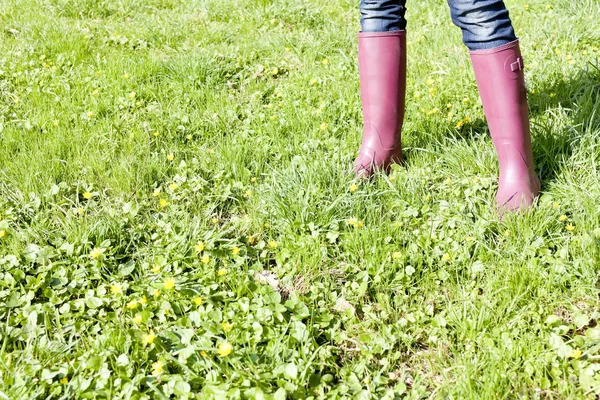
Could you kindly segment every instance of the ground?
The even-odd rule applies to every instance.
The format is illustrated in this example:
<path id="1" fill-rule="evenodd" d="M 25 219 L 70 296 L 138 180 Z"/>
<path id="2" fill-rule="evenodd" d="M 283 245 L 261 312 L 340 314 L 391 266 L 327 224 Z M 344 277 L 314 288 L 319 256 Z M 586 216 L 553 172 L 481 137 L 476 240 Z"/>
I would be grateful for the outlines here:
<path id="1" fill-rule="evenodd" d="M 85 398 L 455 398 L 593 398 L 600 394 L 599 266 L 600 244 L 600 33 L 598 0 L 507 0 L 525 59 L 535 161 L 544 191 L 533 211 L 500 220 L 493 210 L 498 170 L 461 32 L 451 24 L 446 2 L 418 1 L 409 2 L 407 114 L 403 138 L 406 163 L 370 181 L 355 181 L 350 168 L 360 143 L 361 119 L 356 55 L 359 18 L 357 1 L 277 0 L 0 0 L 0 399 Z"/>

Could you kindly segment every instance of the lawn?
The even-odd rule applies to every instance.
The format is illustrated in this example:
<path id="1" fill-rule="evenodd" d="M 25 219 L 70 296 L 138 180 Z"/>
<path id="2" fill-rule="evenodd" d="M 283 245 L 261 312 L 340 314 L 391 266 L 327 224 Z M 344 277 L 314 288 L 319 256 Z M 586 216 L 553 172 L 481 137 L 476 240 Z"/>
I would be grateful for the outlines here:
<path id="1" fill-rule="evenodd" d="M 498 170 L 467 52 L 444 1 L 409 1 L 407 114 L 403 136 L 405 163 L 368 181 L 355 180 L 350 169 L 360 143 L 362 124 L 357 65 L 358 0 L 0 0 L 0 399 L 122 398 L 311 399 L 323 398 L 574 399 L 600 397 L 600 173 L 600 3 L 596 0 L 507 0 L 525 59 L 534 156 L 544 192 L 532 211 L 499 219 L 493 210 Z"/>

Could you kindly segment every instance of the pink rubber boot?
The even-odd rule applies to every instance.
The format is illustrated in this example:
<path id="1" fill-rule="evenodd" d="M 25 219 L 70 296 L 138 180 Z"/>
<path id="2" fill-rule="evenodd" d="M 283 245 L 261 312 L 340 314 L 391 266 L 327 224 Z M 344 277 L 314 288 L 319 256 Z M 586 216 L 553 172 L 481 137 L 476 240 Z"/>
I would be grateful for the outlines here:
<path id="1" fill-rule="evenodd" d="M 478 50 L 470 52 L 472 62 L 482 103 L 494 144 L 498 155 L 500 175 L 498 192 L 496 198 L 498 212 L 524 210 L 530 207 L 540 191 L 540 182 L 533 168 L 533 163 L 525 85 L 524 81 L 523 66 L 518 40 L 489 50 Z"/>
<path id="2" fill-rule="evenodd" d="M 354 171 L 360 176 L 370 177 L 376 169 L 388 170 L 389 164 L 402 161 L 401 136 L 400 134 L 404 115 L 405 103 L 406 71 L 406 42 L 405 31 L 392 31 L 390 32 L 362 32 L 358 34 L 359 52 L 360 89 L 364 123 L 362 144 L 357 158 L 354 163 Z"/>

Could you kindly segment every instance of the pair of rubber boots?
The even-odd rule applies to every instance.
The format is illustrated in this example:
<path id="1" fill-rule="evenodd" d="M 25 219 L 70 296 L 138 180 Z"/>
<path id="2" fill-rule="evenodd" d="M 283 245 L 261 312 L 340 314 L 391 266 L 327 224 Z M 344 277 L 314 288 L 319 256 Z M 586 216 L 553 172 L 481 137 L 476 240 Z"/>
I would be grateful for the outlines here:
<path id="1" fill-rule="evenodd" d="M 523 70 L 523 65 L 518 40 L 508 44 L 488 50 L 470 51 L 471 59 L 482 103 L 493 142 L 498 156 L 500 173 L 496 203 L 499 212 L 523 210 L 529 208 L 540 191 L 540 182 L 533 168 L 529 121 Z M 355 172 L 360 176 L 371 176 L 376 169 L 387 170 L 391 163 L 402 161 L 401 134 L 405 106 L 406 70 L 406 43 L 405 30 L 376 33 L 359 33 L 359 56 L 360 90 L 363 109 L 364 127 L 362 145 L 354 165 Z"/>

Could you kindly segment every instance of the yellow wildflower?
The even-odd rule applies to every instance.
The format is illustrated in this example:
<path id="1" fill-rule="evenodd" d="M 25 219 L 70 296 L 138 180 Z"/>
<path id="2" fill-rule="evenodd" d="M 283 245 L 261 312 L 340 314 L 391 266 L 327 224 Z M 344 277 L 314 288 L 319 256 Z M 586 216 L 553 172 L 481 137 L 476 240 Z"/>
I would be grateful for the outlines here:
<path id="1" fill-rule="evenodd" d="M 141 323 L 142 323 L 142 316 L 139 314 L 138 314 L 133 318 L 133 322 L 138 325 Z"/>
<path id="2" fill-rule="evenodd" d="M 117 283 L 115 283 L 111 285 L 110 288 L 111 293 L 115 295 L 120 295 L 123 293 L 122 290 L 121 286 Z"/>
<path id="3" fill-rule="evenodd" d="M 169 186 L 172 191 L 173 189 L 173 191 L 177 189 L 178 188 L 178 184 L 176 183 L 171 183 Z"/>
<path id="4" fill-rule="evenodd" d="M 163 284 L 163 287 L 168 290 L 173 289 L 175 286 L 175 281 L 172 277 L 167 279 L 166 279 Z"/>
<path id="5" fill-rule="evenodd" d="M 0 239 L 5 237 L 6 235 L 6 234 L 5 230 L 0 230 Z"/>
<path id="6" fill-rule="evenodd" d="M 137 300 L 134 299 L 127 303 L 126 308 L 130 309 L 134 309 L 136 308 L 138 303 Z"/>
<path id="7" fill-rule="evenodd" d="M 350 192 L 355 192 L 357 189 L 357 185 L 355 184 L 351 184 L 349 188 Z"/>
<path id="8" fill-rule="evenodd" d="M 238 255 L 240 251 L 239 247 L 234 247 L 232 250 L 232 254 L 234 255 Z"/>
<path id="9" fill-rule="evenodd" d="M 227 272 L 227 270 L 225 269 L 220 269 L 217 271 L 217 275 L 220 276 L 222 276 L 226 274 Z"/>
<path id="10" fill-rule="evenodd" d="M 165 199 L 160 199 L 159 202 L 160 207 L 164 208 L 165 207 L 169 204 L 168 203 Z"/>
<path id="11" fill-rule="evenodd" d="M 159 289 L 155 289 L 153 293 L 154 297 L 159 297 L 161 295 L 161 291 Z"/>
<path id="12" fill-rule="evenodd" d="M 203 242 L 199 240 L 195 246 L 195 250 L 198 252 L 202 252 L 205 248 L 205 246 Z"/>
<path id="13" fill-rule="evenodd" d="M 59 380 L 60 384 L 65 385 L 69 382 L 68 378 L 65 376 L 63 377 Z"/>
<path id="14" fill-rule="evenodd" d="M 147 298 L 146 295 L 143 295 L 141 299 L 139 301 L 141 304 L 146 305 L 148 301 L 147 302 Z"/>
<path id="15" fill-rule="evenodd" d="M 364 225 L 362 221 L 358 221 L 357 226 L 356 224 L 357 228 L 362 228 Z"/>
<path id="16" fill-rule="evenodd" d="M 224 357 L 228 356 L 232 351 L 232 346 L 231 344 L 227 342 L 222 342 L 218 347 L 218 352 L 219 356 Z"/>
<path id="17" fill-rule="evenodd" d="M 94 259 L 94 260 L 99 257 L 102 253 L 102 249 L 100 249 L 96 247 L 90 254 L 90 257 Z"/>
<path id="18" fill-rule="evenodd" d="M 559 203 L 557 202 L 553 202 L 552 206 L 556 209 L 559 208 Z"/>
<path id="19" fill-rule="evenodd" d="M 198 306 L 202 304 L 203 302 L 203 301 L 202 297 L 197 297 L 193 299 L 194 304 Z"/>
<path id="20" fill-rule="evenodd" d="M 160 274 L 161 269 L 160 265 L 156 264 L 154 264 L 152 268 L 152 273 L 158 274 L 159 272 Z"/>
<path id="21" fill-rule="evenodd" d="M 569 224 L 564 228 L 569 231 L 573 231 L 575 230 L 575 226 L 570 224 Z"/>
<path id="22" fill-rule="evenodd" d="M 576 349 L 571 353 L 569 357 L 571 358 L 578 359 L 581 357 L 582 353 L 582 351 L 578 349 Z"/>
<path id="23" fill-rule="evenodd" d="M 460 129 L 464 124 L 465 123 L 461 120 L 459 121 L 458 121 L 456 125 L 456 129 Z"/>
<path id="24" fill-rule="evenodd" d="M 92 193 L 86 191 L 86 192 L 83 193 L 83 195 L 84 199 L 88 200 L 91 199 L 92 195 Z"/>
<path id="25" fill-rule="evenodd" d="M 167 156 L 167 160 L 169 161 L 173 161 L 174 159 L 174 155 L 173 153 L 169 153 Z"/>
<path id="26" fill-rule="evenodd" d="M 233 328 L 233 324 L 228 323 L 228 322 L 225 321 L 221 324 L 225 332 L 232 330 L 231 329 Z"/>
<path id="27" fill-rule="evenodd" d="M 321 122 L 320 129 L 324 131 L 325 130 L 327 130 L 328 126 L 328 124 L 324 122 L 322 124 Z"/>
<path id="28" fill-rule="evenodd" d="M 322 64 L 325 65 L 326 65 L 330 62 L 329 61 L 326 57 L 323 61 L 322 59 Z"/>
<path id="29" fill-rule="evenodd" d="M 269 247 L 275 249 L 273 248 L 277 248 L 278 244 L 276 241 L 269 241 L 268 244 Z"/>
<path id="30" fill-rule="evenodd" d="M 567 216 L 564 214 L 560 216 L 559 219 L 561 222 L 567 220 Z"/>
<path id="31" fill-rule="evenodd" d="M 153 344 L 153 343 L 156 338 L 156 336 L 153 331 L 150 331 L 149 333 L 143 336 L 143 344 L 146 345 Z"/>
<path id="32" fill-rule="evenodd" d="M 159 360 L 152 365 L 152 374 L 153 376 L 157 376 L 161 374 L 163 371 L 163 362 Z"/>
<path id="33" fill-rule="evenodd" d="M 201 262 L 205 264 L 208 264 L 210 262 L 210 258 L 209 256 L 205 254 L 201 259 Z"/>
<path id="34" fill-rule="evenodd" d="M 401 253 L 399 252 L 395 252 L 392 254 L 392 258 L 394 259 L 398 259 L 401 258 Z"/>
<path id="35" fill-rule="evenodd" d="M 347 224 L 351 226 L 356 226 L 358 222 L 357 218 L 355 217 L 353 217 L 347 220 Z"/>
<path id="36" fill-rule="evenodd" d="M 156 197 L 160 195 L 161 191 L 161 189 L 160 188 L 156 188 L 153 192 L 153 196 Z"/>
<path id="37" fill-rule="evenodd" d="M 206 351 L 201 351 L 201 353 L 200 353 L 203 357 L 207 357 L 207 355 Z"/>
<path id="38" fill-rule="evenodd" d="M 448 253 L 445 253 L 442 257 L 442 261 L 446 262 L 450 260 L 451 257 L 450 256 Z"/>

